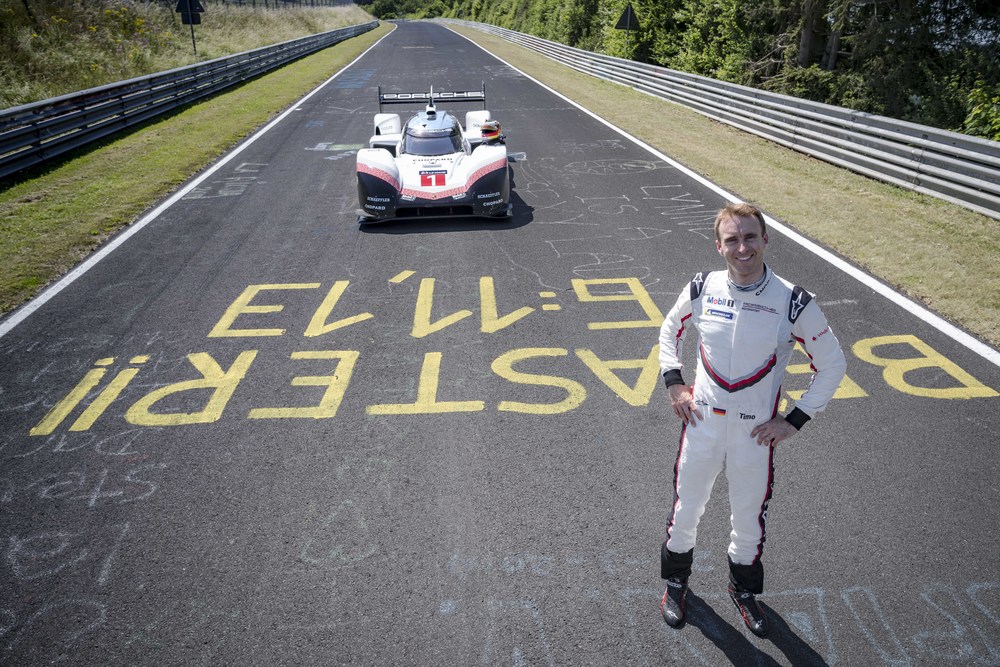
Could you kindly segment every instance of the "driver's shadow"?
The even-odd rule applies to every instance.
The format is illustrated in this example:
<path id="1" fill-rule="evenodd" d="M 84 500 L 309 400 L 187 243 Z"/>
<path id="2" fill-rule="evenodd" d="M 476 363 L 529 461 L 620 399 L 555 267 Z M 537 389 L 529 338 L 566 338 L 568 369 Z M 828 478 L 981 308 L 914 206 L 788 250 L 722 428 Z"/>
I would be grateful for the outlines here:
<path id="1" fill-rule="evenodd" d="M 705 601 L 689 590 L 686 599 L 686 614 L 685 625 L 698 630 L 724 653 L 727 659 L 734 665 L 756 664 L 768 667 L 780 665 L 777 661 L 758 647 L 763 642 L 769 642 L 781 651 L 792 666 L 828 667 L 828 663 L 806 642 L 788 624 L 773 608 L 761 603 L 769 622 L 769 632 L 767 638 L 759 639 L 750 634 L 748 630 L 738 629 L 724 619 Z M 732 607 L 733 614 L 739 614 Z M 728 604 L 728 598 L 723 601 Z"/>

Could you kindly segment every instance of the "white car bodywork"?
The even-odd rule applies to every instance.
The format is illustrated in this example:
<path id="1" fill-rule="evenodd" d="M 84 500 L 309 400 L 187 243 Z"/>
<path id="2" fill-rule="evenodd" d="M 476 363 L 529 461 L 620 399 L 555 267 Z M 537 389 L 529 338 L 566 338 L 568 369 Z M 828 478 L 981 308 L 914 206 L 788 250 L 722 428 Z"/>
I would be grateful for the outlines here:
<path id="1" fill-rule="evenodd" d="M 419 93 L 383 95 L 380 90 L 379 104 L 426 103 L 426 108 L 403 124 L 398 113 L 379 113 L 375 115 L 369 147 L 358 151 L 357 168 L 359 202 L 358 219 L 362 224 L 392 219 L 452 216 L 509 217 L 511 213 L 507 152 L 499 127 L 486 109 L 466 113 L 464 127 L 450 112 L 437 110 L 435 101 L 446 99 L 454 101 L 485 101 L 485 92 Z"/>

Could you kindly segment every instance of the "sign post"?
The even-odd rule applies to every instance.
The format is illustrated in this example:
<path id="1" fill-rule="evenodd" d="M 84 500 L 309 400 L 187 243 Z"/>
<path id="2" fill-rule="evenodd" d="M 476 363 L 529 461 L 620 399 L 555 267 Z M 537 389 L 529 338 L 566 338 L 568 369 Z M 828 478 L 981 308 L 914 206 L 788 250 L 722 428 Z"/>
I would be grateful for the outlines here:
<path id="1" fill-rule="evenodd" d="M 626 31 L 626 52 L 628 55 L 629 45 L 630 30 L 639 28 L 639 21 L 630 2 L 626 8 L 615 26 L 615 29 Z"/>
<path id="2" fill-rule="evenodd" d="M 191 31 L 192 43 L 195 55 L 197 55 L 194 26 L 201 23 L 201 13 L 206 11 L 199 0 L 178 0 L 175 11 L 181 14 L 183 24 L 191 25 Z"/>

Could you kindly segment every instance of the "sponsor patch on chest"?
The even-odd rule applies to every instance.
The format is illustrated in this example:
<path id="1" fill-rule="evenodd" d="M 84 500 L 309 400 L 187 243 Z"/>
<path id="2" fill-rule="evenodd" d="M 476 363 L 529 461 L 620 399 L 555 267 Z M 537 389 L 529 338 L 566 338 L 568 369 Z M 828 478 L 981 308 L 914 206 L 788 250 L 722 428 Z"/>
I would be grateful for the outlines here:
<path id="1" fill-rule="evenodd" d="M 766 305 L 748 302 L 744 302 L 742 305 L 742 310 L 750 312 L 759 312 L 780 315 L 779 311 Z"/>
<path id="2" fill-rule="evenodd" d="M 728 308 L 733 308 L 735 304 L 734 300 L 723 297 L 708 295 L 704 299 L 706 304 L 713 305 L 722 306 Z"/>
<path id="3" fill-rule="evenodd" d="M 734 312 L 713 308 L 708 308 L 705 312 L 707 316 L 717 318 L 728 320 L 733 320 L 735 316 Z"/>

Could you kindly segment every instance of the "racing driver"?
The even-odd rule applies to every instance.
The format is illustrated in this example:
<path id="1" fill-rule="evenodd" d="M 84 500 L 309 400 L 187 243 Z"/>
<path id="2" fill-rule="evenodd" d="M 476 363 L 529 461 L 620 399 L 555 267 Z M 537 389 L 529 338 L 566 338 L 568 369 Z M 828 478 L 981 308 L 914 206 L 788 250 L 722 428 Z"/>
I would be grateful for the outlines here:
<path id="1" fill-rule="evenodd" d="M 674 495 L 661 552 L 661 577 L 668 582 L 660 606 L 665 621 L 674 628 L 682 625 L 698 525 L 717 475 L 725 468 L 729 489 L 732 531 L 728 552 L 730 596 L 750 631 L 761 638 L 768 633 L 767 619 L 755 596 L 763 591 L 762 551 L 765 538 L 765 521 L 772 488 L 774 445 L 792 436 L 829 403 L 845 372 L 846 364 L 840 345 L 811 293 L 775 275 L 763 261 L 769 238 L 761 211 L 750 204 L 729 204 L 719 211 L 715 221 L 716 249 L 726 261 L 727 271 L 699 272 L 682 292 L 661 327 L 659 360 L 673 411 L 683 424 L 674 472 Z M 796 342 L 803 346 L 815 371 L 809 387 L 786 416 L 777 414 L 784 371 Z M 688 325 L 697 328 L 700 338 L 694 384 L 686 385 L 682 377 L 681 344 Z"/>

